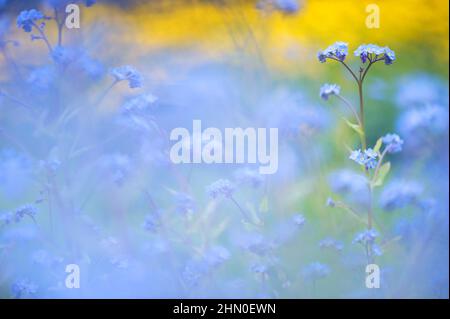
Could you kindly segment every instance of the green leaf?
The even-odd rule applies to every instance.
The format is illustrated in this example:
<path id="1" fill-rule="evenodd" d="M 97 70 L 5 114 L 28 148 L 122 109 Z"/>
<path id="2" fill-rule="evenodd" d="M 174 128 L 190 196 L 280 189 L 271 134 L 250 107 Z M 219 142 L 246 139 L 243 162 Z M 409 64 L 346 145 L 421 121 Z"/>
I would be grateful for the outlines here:
<path id="1" fill-rule="evenodd" d="M 379 138 L 376 143 L 373 150 L 377 153 L 379 153 L 380 150 L 382 145 L 382 138 Z"/>
<path id="2" fill-rule="evenodd" d="M 382 186 L 385 179 L 390 170 L 391 165 L 390 162 L 386 162 L 388 163 L 383 164 L 379 169 L 376 179 L 373 183 L 373 187 Z"/>
<path id="3" fill-rule="evenodd" d="M 361 136 L 364 136 L 364 133 L 360 125 L 352 123 L 346 119 L 344 117 L 344 120 L 349 127 L 351 128 Z"/>
<path id="4" fill-rule="evenodd" d="M 264 196 L 261 201 L 259 205 L 259 211 L 263 213 L 264 213 L 268 212 L 269 208 L 268 197 L 266 196 Z"/>

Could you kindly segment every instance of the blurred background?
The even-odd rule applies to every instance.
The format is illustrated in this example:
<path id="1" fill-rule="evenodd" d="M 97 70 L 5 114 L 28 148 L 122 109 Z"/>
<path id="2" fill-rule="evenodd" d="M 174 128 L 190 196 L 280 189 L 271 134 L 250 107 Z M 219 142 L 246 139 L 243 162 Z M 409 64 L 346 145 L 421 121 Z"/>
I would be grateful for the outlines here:
<path id="1" fill-rule="evenodd" d="M 0 1 L 0 298 L 165 298 L 448 298 L 448 170 L 449 152 L 448 123 L 449 31 L 448 2 L 443 0 L 379 1 L 277 0 L 243 1 Z M 361 61 L 352 52 L 361 44 L 373 43 L 393 49 L 398 57 L 393 65 L 375 64 L 365 80 L 366 127 L 369 146 L 386 133 L 398 133 L 404 141 L 402 153 L 389 155 L 392 168 L 383 186 L 375 190 L 373 201 L 379 251 L 376 262 L 381 268 L 381 289 L 365 288 L 365 249 L 352 241 L 357 233 L 364 230 L 368 197 L 364 177 L 356 165 L 348 159 L 348 149 L 358 148 L 358 138 L 342 118 L 351 116 L 337 99 L 320 100 L 319 91 L 322 83 L 338 83 L 342 95 L 357 106 L 358 88 L 341 64 L 317 61 L 317 52 L 337 41 L 349 42 L 348 64 L 357 71 Z M 257 167 L 242 165 L 171 164 L 168 154 L 171 144 L 167 136 L 174 127 L 192 128 L 192 119 L 202 119 L 202 127 L 277 127 L 279 131 L 279 169 L 275 175 L 258 175 Z M 65 15 L 65 5 L 78 2 L 82 21 L 79 29 L 58 28 Z M 37 9 L 49 18 L 38 20 L 30 33 L 15 21 L 22 10 Z M 66 264 L 80 265 L 81 289 L 66 289 Z M 366 6 L 373 3 L 380 7 L 380 28 L 368 29 Z M 233 189 L 232 197 L 211 198 L 208 193 L 220 179 Z M 328 199 L 345 204 L 347 208 L 326 206 Z M 252 224 L 243 220 L 242 212 L 251 216 Z"/>

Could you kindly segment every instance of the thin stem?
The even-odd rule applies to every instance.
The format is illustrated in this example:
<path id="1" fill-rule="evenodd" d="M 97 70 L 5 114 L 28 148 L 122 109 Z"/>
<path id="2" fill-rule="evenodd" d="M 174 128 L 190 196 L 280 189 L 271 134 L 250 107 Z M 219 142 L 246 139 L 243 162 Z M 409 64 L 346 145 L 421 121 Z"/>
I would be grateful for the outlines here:
<path id="1" fill-rule="evenodd" d="M 234 196 L 230 196 L 229 198 L 238 208 L 242 214 L 245 219 L 249 222 L 252 223 L 252 222 L 247 213 L 246 212 L 233 197 Z"/>
<path id="2" fill-rule="evenodd" d="M 107 87 L 105 91 L 100 96 L 97 100 L 94 106 L 97 107 L 99 107 L 101 103 L 106 96 L 111 90 L 111 89 L 120 81 L 116 80 L 115 81 L 111 83 L 111 85 Z"/>
<path id="3" fill-rule="evenodd" d="M 359 80 L 355 73 L 353 71 L 345 62 L 333 57 L 327 57 L 327 59 L 329 59 L 334 60 L 343 64 L 344 66 L 349 72 L 356 81 L 359 82 Z"/>
<path id="4" fill-rule="evenodd" d="M 360 106 L 360 115 L 361 129 L 363 133 L 363 135 L 361 138 L 363 152 L 365 150 L 367 146 L 365 129 L 364 110 L 364 105 L 363 90 L 363 86 L 362 82 L 358 81 L 358 87 Z"/>
<path id="5" fill-rule="evenodd" d="M 55 13 L 54 19 L 57 25 L 58 29 L 58 41 L 57 39 L 58 46 L 61 46 L 62 44 L 62 39 L 63 27 L 64 23 L 62 19 L 60 22 L 59 18 L 58 11 L 56 7 L 54 9 L 54 15 Z"/>
<path id="6" fill-rule="evenodd" d="M 42 40 L 46 43 L 47 46 L 50 53 L 54 52 L 53 51 L 53 49 L 45 34 L 39 26 L 38 26 L 33 22 L 32 21 L 32 25 L 36 28 L 40 35 Z"/>
<path id="7" fill-rule="evenodd" d="M 339 94 L 335 95 L 349 108 L 355 117 L 359 125 L 361 126 L 361 121 L 358 114 L 354 108 L 349 101 Z"/>

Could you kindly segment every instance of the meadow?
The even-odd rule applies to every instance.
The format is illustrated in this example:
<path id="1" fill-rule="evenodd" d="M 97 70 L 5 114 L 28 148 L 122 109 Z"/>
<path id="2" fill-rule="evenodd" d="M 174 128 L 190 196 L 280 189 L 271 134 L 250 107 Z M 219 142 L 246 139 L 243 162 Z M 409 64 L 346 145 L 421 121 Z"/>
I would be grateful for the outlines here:
<path id="1" fill-rule="evenodd" d="M 27 1 L 0 0 L 0 298 L 449 298 L 449 89 L 448 2 L 443 0 L 375 1 L 380 9 L 380 28 L 367 28 L 366 1 L 299 0 L 223 1 L 71 1 L 61 0 Z M 203 152 L 209 142 L 189 135 L 186 143 L 200 146 L 189 150 L 202 161 L 182 163 L 171 161 L 172 129 L 193 127 L 196 120 L 223 133 L 228 128 L 278 128 L 276 173 L 261 174 L 260 163 L 240 161 L 205 163 Z M 69 29 L 65 26 L 66 6 L 75 2 L 80 8 L 80 28 Z M 380 269 L 379 289 L 366 287 L 366 266 L 375 263 Z M 80 288 L 67 288 L 67 265 L 79 266 Z M 222 150 L 219 138 L 211 148 Z"/>

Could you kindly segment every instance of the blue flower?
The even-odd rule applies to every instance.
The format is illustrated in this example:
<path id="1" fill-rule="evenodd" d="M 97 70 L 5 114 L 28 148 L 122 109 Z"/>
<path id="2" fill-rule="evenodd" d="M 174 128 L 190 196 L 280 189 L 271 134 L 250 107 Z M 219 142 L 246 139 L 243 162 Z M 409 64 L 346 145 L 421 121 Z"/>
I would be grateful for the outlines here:
<path id="1" fill-rule="evenodd" d="M 301 214 L 295 214 L 292 218 L 293 221 L 296 226 L 300 227 L 304 225 L 306 220 L 304 216 Z"/>
<path id="2" fill-rule="evenodd" d="M 352 151 L 349 157 L 349 159 L 350 159 L 361 165 L 365 166 L 366 169 L 372 169 L 376 167 L 378 154 L 372 149 L 368 148 L 363 153 L 360 149 Z"/>
<path id="3" fill-rule="evenodd" d="M 322 85 L 320 89 L 320 97 L 325 100 L 328 100 L 329 96 L 332 95 L 339 95 L 340 93 L 340 86 L 339 86 L 336 84 L 329 84 L 325 83 L 327 84 Z"/>
<path id="4" fill-rule="evenodd" d="M 353 240 L 353 243 L 357 243 L 361 244 L 365 246 L 368 244 L 372 244 L 378 236 L 378 232 L 376 230 L 372 229 L 368 229 L 361 232 L 356 235 Z"/>
<path id="5" fill-rule="evenodd" d="M 178 191 L 175 195 L 175 203 L 177 212 L 178 212 L 184 215 L 191 214 L 195 212 L 196 208 L 196 203 L 194 199 L 189 195 L 185 193 L 179 192 Z"/>
<path id="6" fill-rule="evenodd" d="M 325 238 L 319 242 L 319 247 L 322 249 L 333 249 L 337 251 L 342 251 L 343 249 L 343 245 L 342 243 L 331 238 Z"/>
<path id="7" fill-rule="evenodd" d="M 52 57 L 55 62 L 60 64 L 63 65 L 67 65 L 74 61 L 77 57 L 77 53 L 76 51 L 69 48 L 61 46 L 56 46 L 53 50 L 51 54 Z"/>
<path id="8" fill-rule="evenodd" d="M 322 63 L 326 62 L 327 57 L 328 58 L 335 58 L 343 62 L 348 54 L 348 44 L 343 42 L 337 42 L 335 43 L 324 50 L 323 51 L 319 51 L 318 56 L 319 61 Z"/>
<path id="9" fill-rule="evenodd" d="M 13 283 L 11 287 L 11 291 L 13 298 L 16 298 L 29 297 L 32 295 L 36 294 L 37 290 L 37 285 L 26 279 L 22 279 Z"/>
<path id="10" fill-rule="evenodd" d="M 406 181 L 396 180 L 387 185 L 383 191 L 380 197 L 380 204 L 383 209 L 387 211 L 390 211 L 406 207 L 406 206 L 414 204 L 421 205 L 420 196 L 422 195 L 423 189 L 421 185 L 416 182 L 412 181 Z"/>
<path id="11" fill-rule="evenodd" d="M 302 272 L 303 276 L 307 278 L 315 281 L 315 280 L 323 278 L 329 275 L 331 271 L 330 272 L 330 268 L 326 265 L 319 262 L 314 262 L 304 267 L 304 268 Z"/>
<path id="12" fill-rule="evenodd" d="M 18 208 L 14 213 L 14 217 L 16 222 L 18 222 L 22 220 L 25 216 L 28 216 L 32 218 L 37 214 L 37 212 L 36 208 L 32 205 L 27 204 Z"/>
<path id="13" fill-rule="evenodd" d="M 276 0 L 274 4 L 277 9 L 287 14 L 291 14 L 296 13 L 299 9 L 299 5 L 297 0 Z"/>
<path id="14" fill-rule="evenodd" d="M 396 134 L 386 134 L 382 139 L 383 143 L 386 145 L 386 149 L 388 153 L 396 153 L 401 151 L 402 150 L 403 140 Z"/>
<path id="15" fill-rule="evenodd" d="M 17 27 L 21 28 L 26 32 L 31 32 L 35 21 L 42 19 L 45 17 L 43 13 L 37 10 L 33 9 L 29 10 L 25 10 L 20 13 L 17 18 Z"/>
<path id="16" fill-rule="evenodd" d="M 236 181 L 237 184 L 244 185 L 249 185 L 254 188 L 258 188 L 259 187 L 263 184 L 264 180 L 263 176 L 257 171 L 256 170 L 252 170 L 248 168 L 238 170 L 234 173 L 234 177 Z"/>
<path id="17" fill-rule="evenodd" d="M 229 180 L 225 179 L 220 179 L 208 186 L 206 191 L 209 196 L 214 199 L 221 195 L 222 195 L 227 198 L 230 198 L 235 190 L 235 187 Z"/>
<path id="18" fill-rule="evenodd" d="M 390 49 L 387 47 L 384 48 L 385 53 L 384 58 L 385 64 L 388 65 L 392 64 L 396 59 L 396 57 L 395 52 Z"/>
<path id="19" fill-rule="evenodd" d="M 133 89 L 133 88 L 137 88 L 142 87 L 142 78 L 141 74 L 132 67 L 130 66 L 123 66 L 112 69 L 111 72 L 112 76 L 114 77 L 117 82 L 122 81 L 128 81 L 129 87 Z"/>
<path id="20" fill-rule="evenodd" d="M 414 108 L 403 113 L 399 119 L 398 124 L 398 129 L 403 136 L 408 136 L 408 142 L 404 145 L 414 149 L 418 147 L 422 148 L 428 146 L 433 143 L 429 143 L 430 139 L 436 139 L 441 136 L 448 135 L 448 108 L 440 105 L 429 105 L 419 108 Z"/>
<path id="21" fill-rule="evenodd" d="M 361 58 L 362 63 L 366 63 L 367 59 L 372 62 L 383 59 L 386 65 L 392 64 L 396 59 L 395 52 L 387 47 L 381 47 L 377 45 L 371 44 L 362 44 L 354 51 L 354 55 Z"/>
<path id="22" fill-rule="evenodd" d="M 154 233 L 158 230 L 161 224 L 161 220 L 160 215 L 161 215 L 160 211 L 156 211 L 151 213 L 146 216 L 143 224 L 143 228 L 147 231 Z"/>

